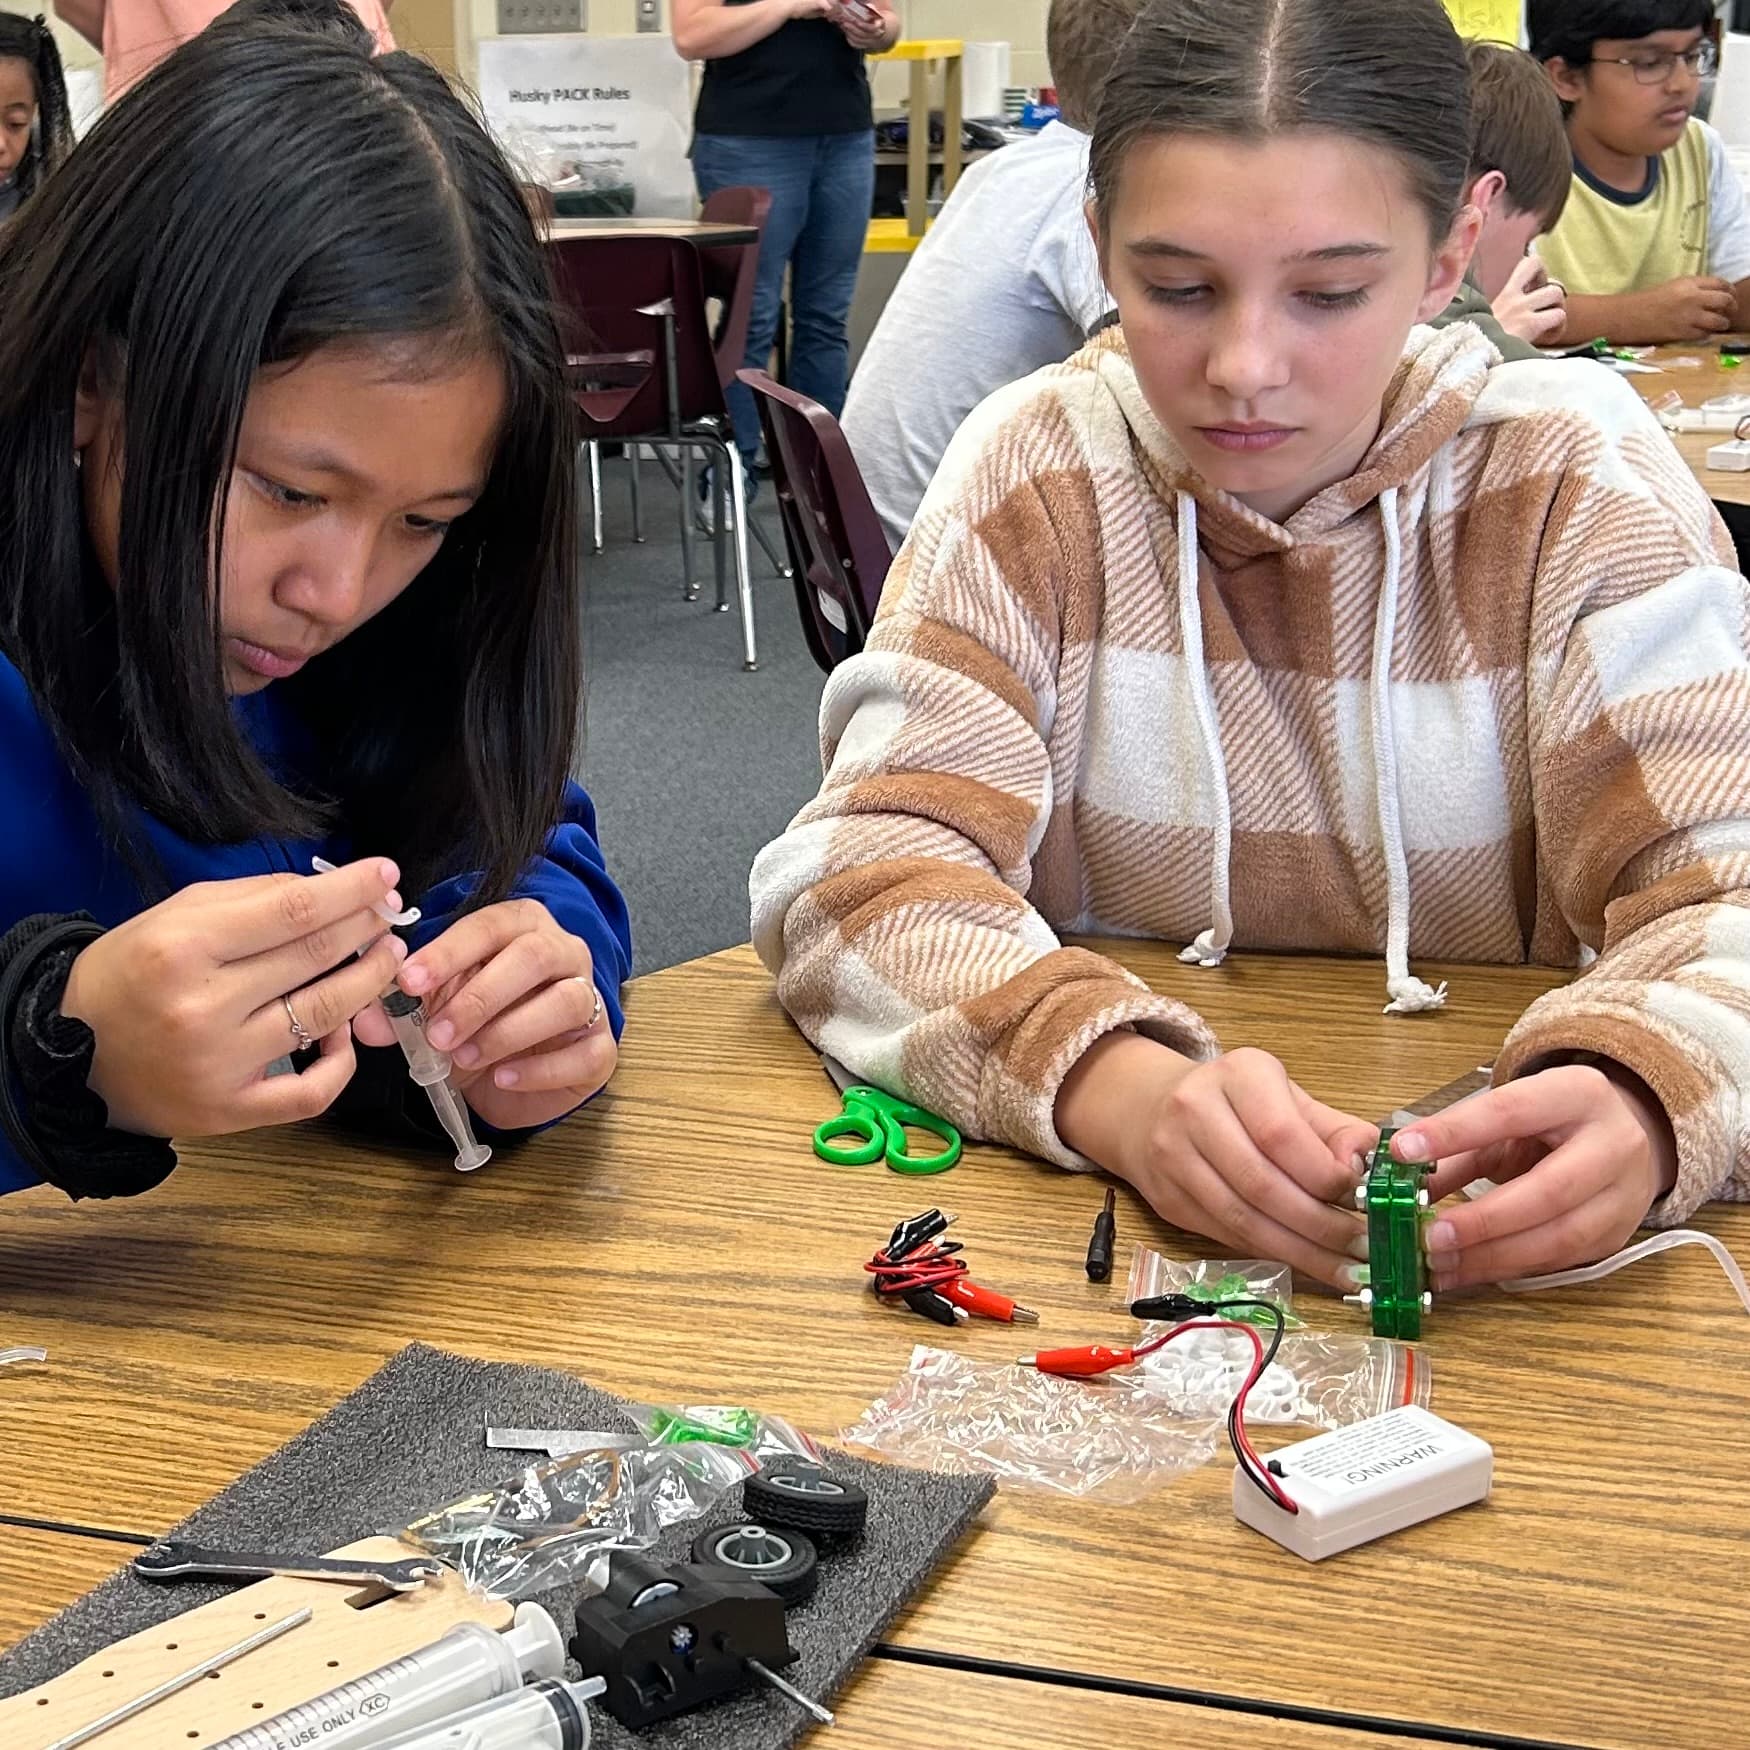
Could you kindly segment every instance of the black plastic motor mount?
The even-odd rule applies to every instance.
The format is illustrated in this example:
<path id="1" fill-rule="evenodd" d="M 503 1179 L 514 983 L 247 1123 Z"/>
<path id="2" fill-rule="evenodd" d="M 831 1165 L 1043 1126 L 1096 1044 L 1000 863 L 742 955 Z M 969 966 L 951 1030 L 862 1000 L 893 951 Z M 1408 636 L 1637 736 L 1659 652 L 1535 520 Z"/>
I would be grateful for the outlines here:
<path id="1" fill-rule="evenodd" d="M 776 1671 L 799 1657 L 788 1641 L 783 1602 L 765 1585 L 687 1564 L 663 1564 L 629 1552 L 610 1556 L 606 1589 L 579 1604 L 570 1650 L 586 1675 L 601 1676 L 608 1685 L 601 1701 L 621 1724 L 636 1730 L 745 1689 L 760 1680 L 745 1662 L 751 1658 Z"/>

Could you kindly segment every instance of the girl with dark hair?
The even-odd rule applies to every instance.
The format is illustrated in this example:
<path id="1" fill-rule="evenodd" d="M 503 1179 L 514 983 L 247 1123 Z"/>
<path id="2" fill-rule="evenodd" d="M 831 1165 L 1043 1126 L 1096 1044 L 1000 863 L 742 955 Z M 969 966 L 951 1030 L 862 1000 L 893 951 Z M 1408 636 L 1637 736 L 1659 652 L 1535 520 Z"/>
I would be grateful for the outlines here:
<path id="1" fill-rule="evenodd" d="M 1129 1179 L 1173 1224 L 1346 1286 L 1367 1250 L 1351 1199 L 1375 1126 L 1315 1101 L 1261 1050 L 1221 1052 L 1203 1020 L 1057 931 L 1188 940 L 1183 959 L 1213 969 L 1231 949 L 1383 953 L 1391 1014 L 1438 1008 L 1447 990 L 1413 975 L 1409 957 L 1584 966 L 1583 976 L 1532 1004 L 1503 1044 L 1493 1090 L 1398 1135 L 1399 1158 L 1440 1161 L 1435 1196 L 1484 1177 L 1500 1187 L 1436 1219 L 1426 1236 L 1438 1288 L 1496 1280 L 1602 1256 L 1645 1220 L 1676 1222 L 1709 1197 L 1750 1198 L 1750 602 L 1722 525 L 1673 446 L 1628 385 L 1603 369 L 1537 360 L 1509 364 L 1469 325 L 1429 330 L 1465 271 L 1480 219 L 1461 203 L 1470 128 L 1465 54 L 1439 0 L 1154 0 L 1119 53 L 1092 136 L 1092 220 L 1121 325 L 982 406 L 955 439 L 895 564 L 867 651 L 833 673 L 822 704 L 826 783 L 752 873 L 755 939 L 801 1027 L 854 1070 L 982 1135 Z"/>
<path id="2" fill-rule="evenodd" d="M 426 1000 L 432 1043 L 453 1054 L 465 1099 L 488 1127 L 525 1132 L 570 1112 L 612 1073 L 629 950 L 624 906 L 603 868 L 588 800 L 568 779 L 580 690 L 571 411 L 543 256 L 513 177 L 473 117 L 432 68 L 285 27 L 237 25 L 196 37 L 109 112 L 0 244 L 0 863 L 0 1032 L 12 1073 L 0 1086 L 0 1189 L 44 1178 L 79 1196 L 145 1188 L 175 1162 L 164 1137 L 233 1131 L 336 1109 L 400 1126 L 424 1117 L 398 1052 L 353 1052 L 393 1041 L 376 999 L 394 983 Z M 382 924 L 404 892 L 425 914 L 405 945 Z M 267 1075 L 275 1059 L 319 1043 L 301 1075 Z M 346 866 L 312 877 L 315 856 Z"/>
<path id="3" fill-rule="evenodd" d="M 31 20 L 13 13 L 0 13 L 0 221 L 10 218 L 23 199 L 61 163 L 71 149 L 74 137 L 61 60 L 51 32 L 40 15 Z"/>

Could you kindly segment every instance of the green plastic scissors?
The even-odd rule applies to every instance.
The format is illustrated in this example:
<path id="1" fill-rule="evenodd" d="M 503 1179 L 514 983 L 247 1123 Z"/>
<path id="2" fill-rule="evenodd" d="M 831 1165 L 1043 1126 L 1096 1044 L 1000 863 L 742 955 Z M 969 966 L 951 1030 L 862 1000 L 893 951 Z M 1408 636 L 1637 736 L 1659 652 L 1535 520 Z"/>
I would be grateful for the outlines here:
<path id="1" fill-rule="evenodd" d="M 815 1152 L 822 1159 L 838 1166 L 866 1165 L 884 1159 L 891 1170 L 904 1174 L 922 1176 L 943 1172 L 954 1166 L 962 1153 L 962 1139 L 953 1124 L 869 1085 L 850 1083 L 843 1087 L 843 1111 L 817 1126 L 812 1139 Z M 921 1156 L 909 1154 L 906 1127 L 926 1131 L 941 1138 L 947 1146 L 938 1153 Z M 857 1137 L 854 1143 L 835 1142 L 839 1137 Z M 836 1068 L 828 1059 L 828 1074 Z"/>

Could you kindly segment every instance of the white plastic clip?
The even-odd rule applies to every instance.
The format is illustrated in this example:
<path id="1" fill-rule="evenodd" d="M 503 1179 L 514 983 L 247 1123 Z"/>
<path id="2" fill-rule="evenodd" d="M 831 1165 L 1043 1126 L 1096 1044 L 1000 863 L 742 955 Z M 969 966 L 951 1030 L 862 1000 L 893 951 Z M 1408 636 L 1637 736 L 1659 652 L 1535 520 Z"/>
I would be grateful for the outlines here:
<path id="1" fill-rule="evenodd" d="M 418 922 L 422 914 L 418 907 L 411 907 L 399 912 L 393 910 L 384 903 L 379 903 L 370 908 L 391 926 L 402 927 Z M 316 873 L 335 873 L 337 866 L 317 855 L 311 860 Z"/>

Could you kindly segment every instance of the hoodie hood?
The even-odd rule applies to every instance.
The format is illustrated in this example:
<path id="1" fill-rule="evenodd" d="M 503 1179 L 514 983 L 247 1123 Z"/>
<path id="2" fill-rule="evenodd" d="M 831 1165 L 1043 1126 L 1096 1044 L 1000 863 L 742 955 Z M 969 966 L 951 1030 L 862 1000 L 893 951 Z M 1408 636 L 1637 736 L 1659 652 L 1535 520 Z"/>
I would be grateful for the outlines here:
<path id="1" fill-rule="evenodd" d="M 1376 610 L 1368 692 L 1376 815 L 1387 881 L 1386 1013 L 1412 1013 L 1443 1007 L 1447 986 L 1432 987 L 1412 974 L 1407 961 L 1411 903 L 1398 782 L 1391 672 L 1401 577 L 1403 495 L 1409 493 L 1408 521 L 1418 521 L 1440 466 L 1442 447 L 1463 427 L 1498 355 L 1483 336 L 1462 323 L 1444 330 L 1414 329 L 1383 401 L 1380 429 L 1353 475 L 1326 488 L 1279 525 L 1197 476 L 1144 401 L 1120 331 L 1112 329 L 1077 356 L 1097 372 L 1122 409 L 1147 472 L 1160 494 L 1176 505 L 1176 596 L 1188 683 L 1214 800 L 1209 925 L 1179 956 L 1188 963 L 1219 966 L 1234 934 L 1229 890 L 1233 818 L 1218 714 L 1204 656 L 1200 590 L 1200 547 L 1219 565 L 1288 550 L 1299 540 L 1323 537 L 1359 513 L 1378 515 L 1385 555 Z"/>

